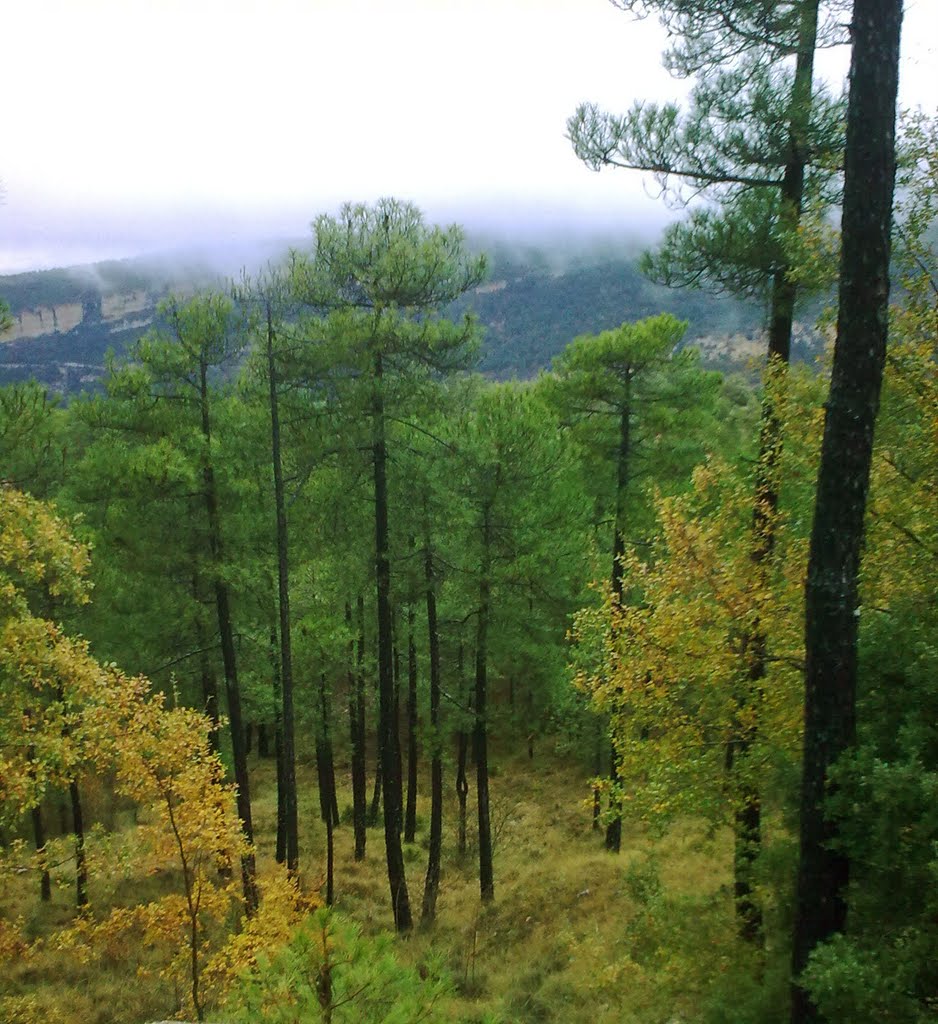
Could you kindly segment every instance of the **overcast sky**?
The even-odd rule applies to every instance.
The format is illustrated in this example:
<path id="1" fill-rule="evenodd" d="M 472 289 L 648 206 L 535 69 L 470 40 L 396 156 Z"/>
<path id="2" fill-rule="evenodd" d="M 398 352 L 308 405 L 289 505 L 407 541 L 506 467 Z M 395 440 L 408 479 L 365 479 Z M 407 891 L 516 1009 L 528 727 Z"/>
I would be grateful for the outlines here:
<path id="1" fill-rule="evenodd" d="M 199 240 L 216 246 L 251 237 L 303 237 L 314 214 L 334 210 L 341 201 L 393 195 L 414 200 L 434 219 L 464 218 L 476 224 L 523 219 L 551 230 L 567 225 L 627 232 L 656 228 L 672 215 L 644 193 L 640 178 L 623 172 L 591 173 L 576 160 L 564 135 L 566 118 L 585 98 L 622 112 L 637 98 L 680 98 L 685 88 L 660 67 L 665 35 L 654 21 L 637 22 L 605 0 L 7 0 L 2 16 L 0 174 L 7 195 L 0 209 L 0 272 L 165 249 Z M 938 0 L 908 0 L 904 30 L 903 101 L 935 111 L 938 100 Z"/>

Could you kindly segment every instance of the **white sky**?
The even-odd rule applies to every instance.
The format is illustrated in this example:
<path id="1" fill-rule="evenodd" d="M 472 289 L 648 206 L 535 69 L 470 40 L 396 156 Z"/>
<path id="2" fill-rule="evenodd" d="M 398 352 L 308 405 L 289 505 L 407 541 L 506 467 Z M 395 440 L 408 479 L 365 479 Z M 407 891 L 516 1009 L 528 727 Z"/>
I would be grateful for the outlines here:
<path id="1" fill-rule="evenodd" d="M 0 174 L 7 196 L 0 210 L 0 272 L 166 248 L 200 238 L 217 243 L 252 236 L 305 236 L 312 216 L 341 202 L 395 195 L 415 200 L 433 218 L 485 212 L 489 221 L 521 216 L 552 226 L 659 224 L 672 215 L 643 193 L 640 178 L 620 172 L 591 173 L 576 160 L 564 135 L 566 119 L 584 98 L 622 112 L 637 98 L 678 98 L 685 89 L 659 66 L 664 35 L 654 21 L 637 23 L 606 0 L 7 0 L 0 23 Z M 938 0 L 908 0 L 904 34 L 903 100 L 934 111 L 938 102 Z"/>

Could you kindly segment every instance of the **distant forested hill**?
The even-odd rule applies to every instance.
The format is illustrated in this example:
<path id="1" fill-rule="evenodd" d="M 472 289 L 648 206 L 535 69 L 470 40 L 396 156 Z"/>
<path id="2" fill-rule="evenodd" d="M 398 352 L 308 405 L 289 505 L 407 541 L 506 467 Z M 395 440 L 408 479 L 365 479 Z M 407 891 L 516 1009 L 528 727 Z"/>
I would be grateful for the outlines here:
<path id="1" fill-rule="evenodd" d="M 532 250 L 516 256 L 495 252 L 488 281 L 459 305 L 475 312 L 485 326 L 483 369 L 496 377 L 531 376 L 546 366 L 574 337 L 614 327 L 623 322 L 667 311 L 689 321 L 687 342 L 691 345 L 703 339 L 757 339 L 761 324 L 761 311 L 728 298 L 717 298 L 689 290 L 676 291 L 652 284 L 638 272 L 635 260 L 619 255 L 583 255 L 566 266 L 552 266 L 544 253 Z M 739 360 L 728 353 L 725 358 L 711 345 L 708 362 L 728 366 Z"/>
<path id="2" fill-rule="evenodd" d="M 635 259 L 616 253 L 581 252 L 572 258 L 555 249 L 493 247 L 489 279 L 449 312 L 474 311 L 485 328 L 481 370 L 498 378 L 533 376 L 577 335 L 614 327 L 620 323 L 667 310 L 690 322 L 686 343 L 699 345 L 707 364 L 722 369 L 739 368 L 764 349 L 760 339 L 762 312 L 757 307 L 688 290 L 671 290 L 651 284 L 637 271 Z M 156 264 L 137 259 L 0 277 L 0 295 L 11 305 L 15 326 L 0 338 L 0 383 L 33 377 L 65 394 L 93 386 L 102 375 L 108 349 L 120 354 L 154 323 L 157 302 L 171 291 L 187 294 L 222 279 L 203 265 Z M 810 358 L 818 349 L 819 339 L 813 331 L 802 329 L 795 343 L 795 358 Z"/>

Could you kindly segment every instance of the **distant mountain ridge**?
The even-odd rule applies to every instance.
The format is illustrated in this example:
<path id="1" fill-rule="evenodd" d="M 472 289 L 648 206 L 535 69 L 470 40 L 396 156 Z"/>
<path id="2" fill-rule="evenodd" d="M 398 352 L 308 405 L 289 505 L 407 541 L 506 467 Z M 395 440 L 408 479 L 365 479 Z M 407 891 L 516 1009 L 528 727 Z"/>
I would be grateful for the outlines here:
<path id="1" fill-rule="evenodd" d="M 449 313 L 474 312 L 485 329 L 481 371 L 496 378 L 534 376 L 578 334 L 592 333 L 660 312 L 669 312 L 690 322 L 685 344 L 699 345 L 704 363 L 725 370 L 738 369 L 763 352 L 760 309 L 725 297 L 713 297 L 700 292 L 668 289 L 652 284 L 639 273 L 634 258 L 615 253 L 583 253 L 563 264 L 557 262 L 557 253 L 533 248 L 516 251 L 495 245 L 487 281 L 453 305 Z M 203 265 L 179 265 L 131 260 L 0 277 L 0 296 L 10 304 L 14 320 L 12 329 L 0 336 L 0 383 L 33 378 L 66 395 L 94 386 L 105 372 L 105 356 L 110 348 L 120 355 L 155 323 L 157 302 L 171 292 L 186 294 L 222 281 L 222 275 Z M 793 345 L 794 358 L 811 359 L 822 342 L 815 331 L 799 327 Z"/>

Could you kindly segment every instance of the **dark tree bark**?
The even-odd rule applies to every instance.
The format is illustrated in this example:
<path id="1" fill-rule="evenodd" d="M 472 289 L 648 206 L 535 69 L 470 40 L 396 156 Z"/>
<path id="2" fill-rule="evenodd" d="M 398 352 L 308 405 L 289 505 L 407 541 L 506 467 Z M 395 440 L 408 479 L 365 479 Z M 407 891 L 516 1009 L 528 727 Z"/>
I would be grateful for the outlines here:
<path id="1" fill-rule="evenodd" d="M 467 848 L 467 801 L 469 789 L 466 771 L 468 755 L 469 737 L 466 727 L 461 724 L 457 737 L 456 771 L 455 784 L 459 808 L 458 825 L 458 853 L 461 858 L 465 856 Z M 464 645 L 460 640 L 458 651 L 458 668 L 460 703 L 468 706 L 468 711 L 472 711 L 472 698 L 465 684 Z"/>
<path id="2" fill-rule="evenodd" d="M 85 849 L 85 839 L 81 798 L 76 779 L 71 777 L 68 786 L 75 854 L 76 876 L 76 906 L 80 913 L 88 905 L 88 873 Z M 67 711 L 63 689 L 59 686 L 57 692 L 57 699 Z M 62 737 L 68 737 L 71 731 L 66 724 L 62 730 Z M 52 618 L 51 608 L 48 617 Z"/>
<path id="3" fill-rule="evenodd" d="M 88 903 L 88 874 L 85 850 L 85 840 L 82 805 L 77 783 L 74 779 L 69 781 L 69 794 L 72 816 L 72 826 L 75 848 L 76 872 L 76 905 L 80 912 Z"/>
<path id="4" fill-rule="evenodd" d="M 737 696 L 738 718 L 748 720 L 745 726 L 739 723 L 726 749 L 725 760 L 728 775 L 736 775 L 736 806 L 734 810 L 734 898 L 740 938 L 757 945 L 763 942 L 763 913 L 754 888 L 753 873 L 761 848 L 761 792 L 741 769 L 757 738 L 758 720 L 743 712 L 759 706 L 767 665 L 768 642 L 766 622 L 754 621 L 745 642 L 748 687 Z M 808 155 L 808 120 L 813 94 L 813 73 L 818 24 L 819 0 L 811 0 L 802 7 L 788 127 L 789 151 L 781 186 L 781 221 L 789 231 L 795 232 L 801 220 Z M 772 395 L 763 397 L 755 486 L 751 559 L 754 569 L 753 588 L 759 593 L 769 586 L 780 482 L 779 477 L 783 438 L 781 425 Z M 790 360 L 792 327 L 798 288 L 785 261 L 774 272 L 770 305 L 767 365 L 787 367 Z"/>
<path id="5" fill-rule="evenodd" d="M 782 205 L 781 218 L 789 230 L 796 229 L 801 219 L 808 154 L 808 128 L 813 90 L 813 73 L 817 36 L 819 0 L 811 0 L 803 5 L 800 18 L 798 45 L 788 124 L 789 147 L 780 190 Z M 792 279 L 790 266 L 786 263 L 777 268 L 773 277 L 769 322 L 769 357 L 775 356 L 785 363 L 789 363 L 793 318 L 797 295 L 797 284 Z"/>
<path id="6" fill-rule="evenodd" d="M 338 823 L 338 814 L 335 777 L 325 674 L 321 674 L 319 692 L 321 721 L 316 740 L 316 753 L 321 817 L 326 827 L 327 851 L 326 903 L 330 907 L 334 899 L 334 828 Z"/>
<path id="7" fill-rule="evenodd" d="M 480 891 L 482 902 L 494 900 L 494 886 L 487 749 L 487 640 L 490 611 L 490 583 L 492 528 L 490 507 L 484 506 L 482 522 L 482 553 L 476 639 L 475 682 L 475 712 L 473 736 L 473 747 L 476 766 Z"/>
<path id="8" fill-rule="evenodd" d="M 902 0 L 855 0 L 845 163 L 839 320 L 820 462 L 806 589 L 805 731 L 801 805 L 800 853 L 793 951 L 793 973 L 797 979 L 816 945 L 844 930 L 850 865 L 848 852 L 837 844 L 838 824 L 825 816 L 824 804 L 831 766 L 854 743 L 857 658 L 858 576 L 874 434 L 887 342 L 890 242 L 895 169 L 895 123 Z M 793 986 L 792 1024 L 819 1021 L 820 1015 L 798 983 Z"/>
<path id="9" fill-rule="evenodd" d="M 389 528 L 387 474 L 387 453 L 382 376 L 383 372 L 382 358 L 379 352 L 375 357 L 372 399 L 372 447 L 374 476 L 376 585 L 378 632 L 379 718 L 379 744 L 382 767 L 382 790 L 388 877 L 395 928 L 400 932 L 409 931 L 413 926 L 400 836 L 402 824 L 402 792 L 394 689 L 392 618 L 390 592 Z"/>
<path id="10" fill-rule="evenodd" d="M 625 505 L 628 487 L 631 450 L 630 420 L 632 412 L 630 395 L 631 369 L 626 369 L 624 401 L 620 412 L 620 427 L 617 460 L 616 510 L 615 515 L 611 575 L 611 589 L 616 606 L 621 604 L 623 592 L 623 559 L 625 551 L 624 537 L 625 519 Z M 620 779 L 618 771 L 618 756 L 614 746 L 610 744 L 610 780 L 613 791 L 611 807 L 612 816 L 607 825 L 605 836 L 605 848 L 617 854 L 621 850 L 622 819 L 616 791 Z"/>
<path id="11" fill-rule="evenodd" d="M 381 808 L 381 798 L 383 773 L 382 768 L 382 752 L 379 744 L 376 760 L 376 768 L 371 801 L 369 807 L 367 823 L 369 827 L 373 827 L 377 825 L 379 815 Z"/>
<path id="12" fill-rule="evenodd" d="M 400 820 L 400 829 L 402 836 L 404 823 L 403 754 L 400 734 L 401 712 L 401 666 L 397 609 L 392 607 L 393 665 L 394 693 L 393 715 L 394 719 L 393 739 L 395 747 L 396 774 L 401 786 L 402 812 Z"/>
<path id="13" fill-rule="evenodd" d="M 257 740 L 258 756 L 263 759 L 270 758 L 270 752 L 269 737 L 267 723 L 262 722 L 257 725 Z"/>
<path id="14" fill-rule="evenodd" d="M 431 803 L 428 864 L 424 890 L 421 920 L 428 923 L 435 918 L 436 903 L 439 887 L 442 840 L 443 784 L 440 722 L 441 667 L 440 660 L 440 648 L 437 618 L 434 565 L 431 547 L 427 544 L 424 551 L 429 657 L 431 748 Z"/>
<path id="15" fill-rule="evenodd" d="M 320 674 L 320 703 L 321 725 L 319 736 L 321 740 L 324 758 L 323 763 L 324 774 L 321 778 L 324 785 L 320 785 L 320 791 L 325 793 L 328 799 L 329 815 L 334 825 L 338 825 L 340 821 L 337 800 L 337 789 L 335 777 L 335 768 L 333 747 L 331 737 L 332 728 L 330 707 L 328 697 L 325 673 Z"/>
<path id="16" fill-rule="evenodd" d="M 418 719 L 417 696 L 417 683 L 418 677 L 416 644 L 414 632 L 415 611 L 412 602 L 408 608 L 408 685 L 406 706 L 408 741 L 407 774 L 407 787 L 404 826 L 404 841 L 410 843 L 415 842 L 418 763 L 419 753 L 417 739 Z"/>
<path id="17" fill-rule="evenodd" d="M 277 791 L 277 827 L 275 857 L 277 863 L 286 864 L 287 856 L 287 830 L 285 810 L 285 798 L 283 744 L 282 730 L 278 714 L 278 719 L 275 725 L 275 734 L 274 738 L 276 765 Z"/>
<path id="18" fill-rule="evenodd" d="M 213 585 L 221 642 L 228 713 L 237 793 L 236 798 L 237 808 L 243 832 L 252 851 L 242 856 L 242 882 L 245 906 L 250 915 L 258 906 L 248 768 L 244 746 L 244 728 L 228 587 L 221 574 L 223 549 L 217 493 L 211 451 L 211 424 L 209 407 L 208 364 L 204 354 L 199 359 L 201 428 L 205 450 L 202 471 L 205 504 L 208 526 L 208 537 L 214 577 Z"/>
<path id="19" fill-rule="evenodd" d="M 278 592 L 281 701 L 282 759 L 287 865 L 289 872 L 294 873 L 298 870 L 298 823 L 295 756 L 294 690 L 290 611 L 288 530 L 284 488 L 279 410 L 278 376 L 274 349 L 275 335 L 271 302 L 269 296 L 265 303 L 266 325 L 266 350 L 271 432 L 271 458 L 274 481 Z"/>
<path id="20" fill-rule="evenodd" d="M 346 603 L 346 623 L 349 630 L 348 666 L 348 703 L 353 801 L 353 823 L 355 847 L 354 860 L 359 861 L 365 858 L 367 833 L 367 803 L 365 769 L 364 704 L 362 667 L 364 653 L 363 620 L 363 600 L 359 598 L 358 658 L 354 658 L 355 642 L 352 638 L 352 611 L 350 603 Z"/>
<path id="21" fill-rule="evenodd" d="M 281 664 L 276 626 L 272 626 L 270 632 L 270 652 L 274 715 L 274 743 L 276 775 L 277 805 L 276 819 L 277 823 L 275 858 L 278 864 L 286 864 L 287 856 L 287 836 L 286 791 L 284 769 L 282 720 L 282 701 L 280 677 Z"/>
<path id="22" fill-rule="evenodd" d="M 245 737 L 244 741 L 245 747 L 245 753 L 248 757 L 252 752 L 255 727 L 253 722 L 248 721 L 245 726 Z"/>

